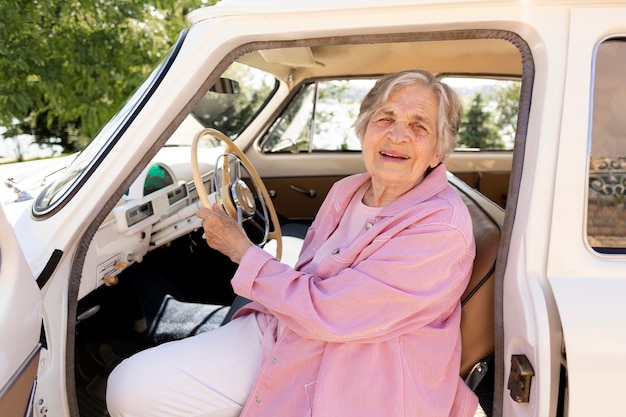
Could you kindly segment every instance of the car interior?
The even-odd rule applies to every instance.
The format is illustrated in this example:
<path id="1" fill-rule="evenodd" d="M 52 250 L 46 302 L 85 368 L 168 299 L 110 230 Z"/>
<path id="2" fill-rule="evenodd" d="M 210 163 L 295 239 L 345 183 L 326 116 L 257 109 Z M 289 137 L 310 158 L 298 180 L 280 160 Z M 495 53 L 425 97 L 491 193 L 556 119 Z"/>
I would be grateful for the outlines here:
<path id="1" fill-rule="evenodd" d="M 70 401 L 81 416 L 107 416 L 105 401 L 106 377 L 121 360 L 145 348 L 211 330 L 226 323 L 243 300 L 234 293 L 229 282 L 237 265 L 208 247 L 202 238 L 202 229 L 195 213 L 199 206 L 199 187 L 214 199 L 228 200 L 220 189 L 237 179 L 253 201 L 251 217 L 262 220 L 241 222 L 253 241 L 274 253 L 279 239 L 284 262 L 293 264 L 307 229 L 332 184 L 340 178 L 363 170 L 358 140 L 354 139 L 351 123 L 356 116 L 360 99 L 380 75 L 407 69 L 425 69 L 450 82 L 463 99 L 465 110 L 472 107 L 479 92 L 484 114 L 499 114 L 495 91 L 502 82 L 515 88 L 513 124 L 494 129 L 498 145 L 462 145 L 445 160 L 450 184 L 459 191 L 472 216 L 477 250 L 471 281 L 462 298 L 462 378 L 475 391 L 486 414 L 491 415 L 497 374 L 494 356 L 497 335 L 494 324 L 494 293 L 497 289 L 498 260 L 501 238 L 512 217 L 515 194 L 510 176 L 521 175 L 521 159 L 532 77 L 532 64 L 524 42 L 514 33 L 495 30 L 465 30 L 461 31 L 389 34 L 253 43 L 232 51 L 219 68 L 227 68 L 222 74 L 207 74 L 206 91 L 199 91 L 190 113 L 177 124 L 158 152 L 127 189 L 112 197 L 114 208 L 101 215 L 94 235 L 84 237 L 86 250 L 78 267 L 80 280 L 73 285 L 76 318 L 68 324 L 68 385 Z M 217 129 L 233 142 L 247 160 L 222 158 L 236 152 L 217 136 L 199 137 L 206 127 Z M 280 238 L 267 241 L 267 211 L 277 214 L 269 222 L 269 234 L 279 229 Z M 263 184 L 252 181 L 255 172 Z M 239 207 L 231 215 L 241 215 Z M 197 146 L 194 158 L 190 149 Z"/>

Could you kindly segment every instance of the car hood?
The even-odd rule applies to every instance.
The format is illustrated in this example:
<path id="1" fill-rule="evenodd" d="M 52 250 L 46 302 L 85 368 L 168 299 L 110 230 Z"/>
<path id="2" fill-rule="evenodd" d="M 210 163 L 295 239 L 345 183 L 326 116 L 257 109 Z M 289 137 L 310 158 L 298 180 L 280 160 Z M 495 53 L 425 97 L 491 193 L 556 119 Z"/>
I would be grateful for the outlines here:
<path id="1" fill-rule="evenodd" d="M 34 199 L 44 187 L 51 183 L 71 162 L 75 158 L 76 154 L 55 158 L 44 159 L 0 165 L 0 203 L 5 206 Z"/>

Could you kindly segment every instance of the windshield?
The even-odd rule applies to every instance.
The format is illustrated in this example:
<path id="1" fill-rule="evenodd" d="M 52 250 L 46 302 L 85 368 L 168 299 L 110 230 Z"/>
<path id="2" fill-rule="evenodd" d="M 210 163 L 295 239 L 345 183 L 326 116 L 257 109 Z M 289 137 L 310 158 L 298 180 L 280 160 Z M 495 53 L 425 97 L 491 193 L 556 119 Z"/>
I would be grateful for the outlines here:
<path id="1" fill-rule="evenodd" d="M 141 103 L 145 101 L 149 95 L 164 76 L 181 46 L 186 32 L 183 32 L 170 53 L 155 69 L 148 78 L 109 121 L 89 144 L 74 160 L 57 179 L 40 194 L 33 207 L 33 215 L 38 216 L 49 214 L 80 181 L 85 178 L 86 174 L 102 156 L 108 148 L 112 146 L 122 133 L 126 124 L 141 107 Z"/>
<path id="2" fill-rule="evenodd" d="M 203 128 L 213 128 L 219 130 L 233 140 L 246 128 L 278 88 L 278 82 L 274 76 L 258 69 L 238 62 L 233 62 L 219 79 L 199 101 L 168 140 L 165 146 L 190 146 L 195 134 Z M 116 142 L 129 122 L 140 109 L 163 77 L 175 57 L 184 36 L 180 40 L 169 55 L 154 71 L 123 107 L 105 126 L 94 139 L 50 186 L 45 189 L 36 200 L 33 210 L 34 215 L 39 216 L 50 214 L 86 178 L 87 174 Z M 216 140 L 211 143 L 203 143 L 202 147 L 216 147 L 224 145 Z"/>

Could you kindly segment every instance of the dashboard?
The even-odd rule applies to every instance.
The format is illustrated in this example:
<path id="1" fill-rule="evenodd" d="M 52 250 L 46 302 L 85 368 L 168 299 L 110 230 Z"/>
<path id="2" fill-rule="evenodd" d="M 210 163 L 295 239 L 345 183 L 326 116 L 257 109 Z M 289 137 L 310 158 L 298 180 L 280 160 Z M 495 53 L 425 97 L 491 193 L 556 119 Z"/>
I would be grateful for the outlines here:
<path id="1" fill-rule="evenodd" d="M 162 149 L 135 180 L 97 230 L 88 250 L 79 291 L 79 299 L 83 297 L 101 285 L 116 285 L 120 273 L 133 263 L 141 262 L 147 253 L 201 227 L 201 221 L 195 214 L 200 207 L 190 168 L 190 148 L 182 146 Z M 213 192 L 212 180 L 213 163 L 199 162 L 207 194 Z M 224 150 L 220 148 L 198 150 L 201 161 L 214 161 Z"/>

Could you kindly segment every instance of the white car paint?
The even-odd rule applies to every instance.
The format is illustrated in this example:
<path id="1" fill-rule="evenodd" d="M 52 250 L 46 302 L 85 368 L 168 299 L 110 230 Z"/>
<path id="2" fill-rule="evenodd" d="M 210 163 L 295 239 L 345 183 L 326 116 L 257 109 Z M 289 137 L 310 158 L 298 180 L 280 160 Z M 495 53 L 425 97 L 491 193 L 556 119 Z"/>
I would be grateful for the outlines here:
<path id="1" fill-rule="evenodd" d="M 626 3 L 622 1 L 410 1 L 340 0 L 311 2 L 225 0 L 217 5 L 191 14 L 192 26 L 180 54 L 151 100 L 82 187 L 62 209 L 42 222 L 32 219 L 30 202 L 7 204 L 4 209 L 11 225 L 0 215 L 2 260 L 0 272 L 0 327 L 4 335 L 22 333 L 30 337 L 18 347 L 3 337 L 0 353 L 0 388 L 23 361 L 25 353 L 38 340 L 39 326 L 36 319 L 41 305 L 49 347 L 42 352 L 35 401 L 46 407 L 46 415 L 64 417 L 71 415 L 66 380 L 67 297 L 69 280 L 80 278 L 71 270 L 78 243 L 115 190 L 130 183 L 142 161 L 153 153 L 155 140 L 165 141 L 163 134 L 206 79 L 206 70 L 218 64 L 234 47 L 253 41 L 446 29 L 453 27 L 506 29 L 518 33 L 530 46 L 536 71 L 521 182 L 504 273 L 502 330 L 505 338 L 499 365 L 504 367 L 503 398 L 496 412 L 504 416 L 556 416 L 562 348 L 567 348 L 568 390 L 566 416 L 623 415 L 620 387 L 626 371 L 626 314 L 622 294 L 626 294 L 626 259 L 622 256 L 600 256 L 589 249 L 583 234 L 586 194 L 585 172 L 589 124 L 590 68 L 596 43 L 605 36 L 626 33 Z M 508 397 L 509 357 L 525 353 L 535 369 L 529 403 L 517 403 Z M 39 277 L 55 249 L 64 253 L 52 276 L 36 298 L 31 276 Z M 324 158 L 328 171 L 352 173 L 360 167 L 358 157 Z M 260 172 L 276 162 L 267 160 L 253 145 L 254 135 L 244 135 L 239 139 Z M 304 172 L 319 173 L 321 161 L 288 160 Z M 20 302 L 16 302 L 2 286 L 17 288 Z M 91 283 L 80 290 L 83 295 L 99 284 Z M 293 166 L 283 165 L 285 172 L 293 172 Z M 4 233 L 11 227 L 16 235 Z"/>

